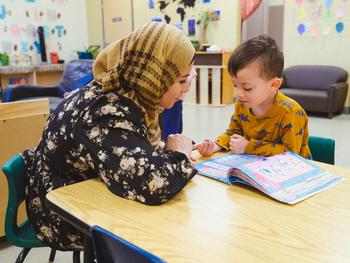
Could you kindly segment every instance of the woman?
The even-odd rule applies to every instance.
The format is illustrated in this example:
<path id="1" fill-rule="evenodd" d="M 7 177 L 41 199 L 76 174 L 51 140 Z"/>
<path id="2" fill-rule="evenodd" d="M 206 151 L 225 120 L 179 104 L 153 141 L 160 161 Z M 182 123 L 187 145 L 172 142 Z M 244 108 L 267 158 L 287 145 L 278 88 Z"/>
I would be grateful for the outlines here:
<path id="1" fill-rule="evenodd" d="M 158 123 L 158 115 L 165 108 L 170 108 L 189 88 L 189 77 L 192 67 L 194 50 L 189 40 L 177 28 L 161 23 L 150 23 L 104 49 L 98 56 L 94 65 L 94 80 L 83 89 L 75 93 L 62 102 L 50 117 L 42 138 L 36 150 L 24 152 L 28 177 L 26 191 L 26 202 L 28 216 L 40 240 L 52 247 L 61 250 L 82 250 L 82 234 L 50 211 L 45 204 L 45 195 L 51 190 L 98 176 L 106 183 L 109 190 L 120 197 L 137 201 L 149 205 L 158 205 L 167 201 L 179 192 L 195 174 L 189 158 L 192 150 L 191 140 L 183 135 L 174 135 L 169 137 L 164 148 L 161 144 L 161 135 Z"/>

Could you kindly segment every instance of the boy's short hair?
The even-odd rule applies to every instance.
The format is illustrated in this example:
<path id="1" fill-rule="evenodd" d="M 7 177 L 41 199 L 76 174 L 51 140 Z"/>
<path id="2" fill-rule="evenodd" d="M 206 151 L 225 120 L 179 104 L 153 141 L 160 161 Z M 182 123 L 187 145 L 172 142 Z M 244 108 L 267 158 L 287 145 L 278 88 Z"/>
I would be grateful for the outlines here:
<path id="1" fill-rule="evenodd" d="M 274 39 L 265 34 L 261 34 L 250 39 L 242 43 L 234 50 L 229 59 L 228 66 L 228 70 L 231 76 L 237 76 L 238 71 L 244 68 L 249 64 L 257 60 L 260 65 L 260 71 L 261 77 L 268 80 L 276 77 L 280 78 L 282 75 L 284 64 L 284 57 L 282 52 L 281 52 Z"/>

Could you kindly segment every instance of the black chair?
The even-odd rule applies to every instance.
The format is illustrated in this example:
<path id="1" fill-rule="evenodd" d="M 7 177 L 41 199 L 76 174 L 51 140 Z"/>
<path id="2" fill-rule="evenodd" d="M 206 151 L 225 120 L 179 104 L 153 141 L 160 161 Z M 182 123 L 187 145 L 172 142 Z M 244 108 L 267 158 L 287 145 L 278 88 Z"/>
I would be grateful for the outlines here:
<path id="1" fill-rule="evenodd" d="M 57 106 L 62 100 L 65 94 L 77 89 L 84 87 L 87 84 L 93 79 L 92 66 L 94 61 L 87 59 L 77 59 L 69 62 L 66 66 L 61 79 L 60 83 L 56 86 L 43 86 L 27 85 L 9 86 L 6 92 L 4 101 L 7 102 L 22 100 L 36 99 L 45 97 L 49 99 L 50 107 L 50 112 L 53 112 Z"/>
<path id="2" fill-rule="evenodd" d="M 102 228 L 98 226 L 93 226 L 91 229 L 93 244 L 97 263 L 126 263 L 130 262 L 137 263 L 164 263 L 165 261 L 150 253 L 136 246 L 125 240 Z"/>

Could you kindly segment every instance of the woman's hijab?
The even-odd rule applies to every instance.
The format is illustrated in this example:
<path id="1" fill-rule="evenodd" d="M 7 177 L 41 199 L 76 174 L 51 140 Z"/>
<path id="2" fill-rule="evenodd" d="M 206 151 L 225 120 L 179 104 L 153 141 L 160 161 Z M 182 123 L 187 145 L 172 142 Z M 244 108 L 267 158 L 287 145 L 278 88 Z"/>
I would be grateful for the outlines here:
<path id="1" fill-rule="evenodd" d="M 166 91 L 173 85 L 180 74 L 192 61 L 194 54 L 194 49 L 191 43 L 182 32 L 173 26 L 162 23 L 158 23 L 152 22 L 138 29 L 120 40 L 113 43 L 100 52 L 96 59 L 93 70 L 95 80 L 101 84 L 104 92 L 117 89 L 119 93 L 133 101 L 144 113 L 147 130 L 148 139 L 154 149 L 159 147 L 161 140 L 161 134 L 158 122 L 158 117 L 163 108 L 159 106 L 159 101 Z"/>

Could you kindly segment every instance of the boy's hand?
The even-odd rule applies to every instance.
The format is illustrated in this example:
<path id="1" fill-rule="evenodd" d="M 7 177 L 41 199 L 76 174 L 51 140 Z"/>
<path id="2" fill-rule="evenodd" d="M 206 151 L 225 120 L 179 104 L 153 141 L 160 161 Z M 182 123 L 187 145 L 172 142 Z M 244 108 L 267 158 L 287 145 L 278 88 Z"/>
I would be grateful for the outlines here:
<path id="1" fill-rule="evenodd" d="M 233 134 L 231 137 L 229 145 L 230 146 L 230 150 L 237 154 L 241 154 L 245 153 L 245 150 L 249 143 L 248 139 L 247 141 L 243 136 L 237 134 Z"/>
<path id="2" fill-rule="evenodd" d="M 205 139 L 202 143 L 194 145 L 193 148 L 198 150 L 198 151 L 201 155 L 206 157 L 210 156 L 216 152 L 220 151 L 222 148 L 213 141 L 209 139 Z"/>

